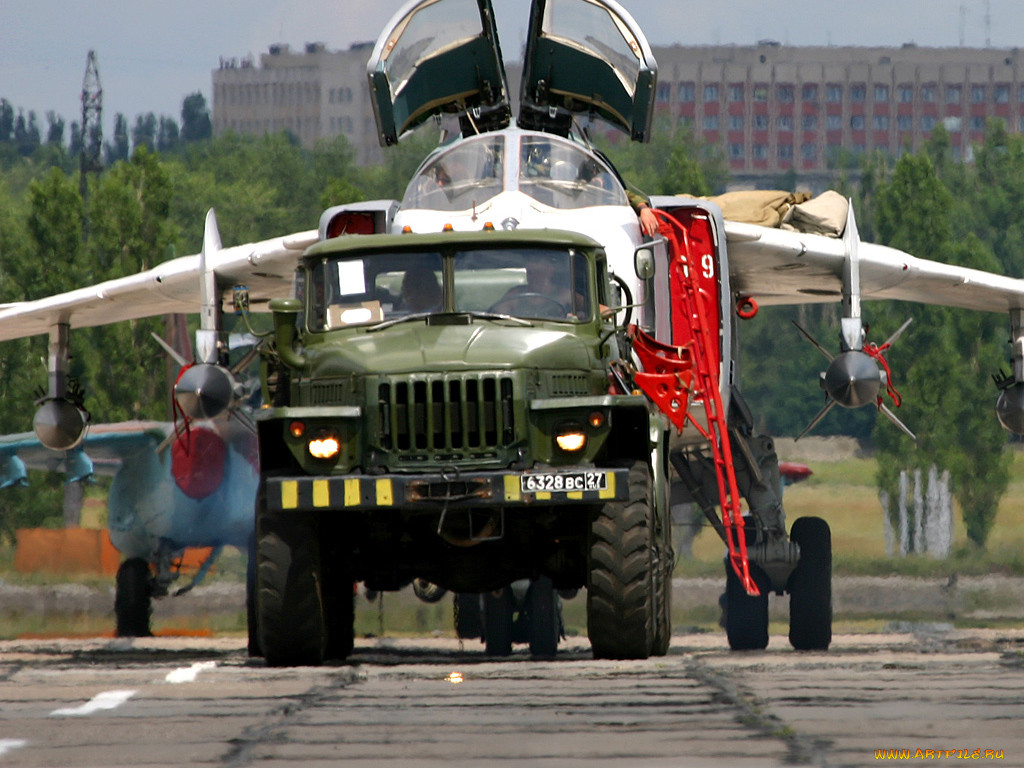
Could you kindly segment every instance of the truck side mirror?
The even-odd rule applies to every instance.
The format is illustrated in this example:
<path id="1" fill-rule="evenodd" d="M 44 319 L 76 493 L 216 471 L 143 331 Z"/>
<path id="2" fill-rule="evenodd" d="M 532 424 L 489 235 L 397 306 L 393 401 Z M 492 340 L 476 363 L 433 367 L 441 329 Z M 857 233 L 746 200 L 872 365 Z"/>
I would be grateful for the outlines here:
<path id="1" fill-rule="evenodd" d="M 654 254 L 654 250 L 652 244 L 647 243 L 637 248 L 634 255 L 634 268 L 636 276 L 640 279 L 646 281 L 652 279 L 655 275 L 656 271 Z"/>

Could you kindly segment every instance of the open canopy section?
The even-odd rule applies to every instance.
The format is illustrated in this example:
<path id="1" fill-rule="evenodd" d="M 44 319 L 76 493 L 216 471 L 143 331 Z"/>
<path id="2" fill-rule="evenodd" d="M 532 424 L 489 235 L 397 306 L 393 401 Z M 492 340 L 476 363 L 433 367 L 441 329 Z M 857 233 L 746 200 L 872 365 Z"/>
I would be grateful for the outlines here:
<path id="1" fill-rule="evenodd" d="M 397 143 L 400 136 L 435 114 L 443 112 L 458 114 L 464 134 L 504 128 L 510 121 L 506 78 L 490 0 L 411 0 L 392 18 L 377 41 L 367 69 L 380 143 L 385 146 Z"/>
<path id="2" fill-rule="evenodd" d="M 623 8 L 611 0 L 533 0 L 530 19 L 521 90 L 520 127 L 568 135 L 574 114 L 594 112 L 629 134 L 634 141 L 647 141 L 650 136 L 657 72 L 656 62 L 642 30 Z"/>

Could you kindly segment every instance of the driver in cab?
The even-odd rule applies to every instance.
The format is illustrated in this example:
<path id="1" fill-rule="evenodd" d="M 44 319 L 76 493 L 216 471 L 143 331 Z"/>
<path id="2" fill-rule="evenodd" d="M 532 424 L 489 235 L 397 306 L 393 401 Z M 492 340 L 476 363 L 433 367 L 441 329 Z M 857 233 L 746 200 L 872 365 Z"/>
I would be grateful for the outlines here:
<path id="1" fill-rule="evenodd" d="M 585 300 L 583 296 L 573 291 L 569 283 L 568 265 L 565 258 L 553 253 L 532 252 L 524 255 L 524 265 L 526 273 L 526 283 L 510 288 L 491 310 L 500 313 L 544 318 L 567 319 L 579 317 L 581 312 L 585 314 Z"/>

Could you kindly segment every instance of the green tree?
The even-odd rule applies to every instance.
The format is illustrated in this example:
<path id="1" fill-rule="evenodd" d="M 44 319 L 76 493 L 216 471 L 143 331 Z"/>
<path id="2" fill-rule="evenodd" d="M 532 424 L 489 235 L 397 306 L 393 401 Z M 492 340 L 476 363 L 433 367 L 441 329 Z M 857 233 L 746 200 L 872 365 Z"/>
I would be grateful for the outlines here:
<path id="1" fill-rule="evenodd" d="M 127 160 L 129 156 L 129 136 L 127 120 L 122 113 L 117 113 L 115 117 L 114 133 L 112 142 L 107 142 L 105 148 L 106 165 L 112 165 L 118 161 Z"/>
<path id="2" fill-rule="evenodd" d="M 185 142 L 196 142 L 212 138 L 212 123 L 205 98 L 201 92 L 196 92 L 184 97 L 181 112 L 181 139 Z"/>

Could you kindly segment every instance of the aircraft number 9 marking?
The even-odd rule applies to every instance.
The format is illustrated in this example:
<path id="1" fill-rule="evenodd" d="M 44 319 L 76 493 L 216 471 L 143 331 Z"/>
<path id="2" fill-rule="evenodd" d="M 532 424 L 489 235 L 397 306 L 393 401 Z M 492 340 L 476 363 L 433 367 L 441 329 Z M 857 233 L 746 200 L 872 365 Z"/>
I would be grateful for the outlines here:
<path id="1" fill-rule="evenodd" d="M 703 277 L 707 279 L 714 278 L 715 272 L 714 257 L 710 254 L 703 255 L 701 260 Z"/>

